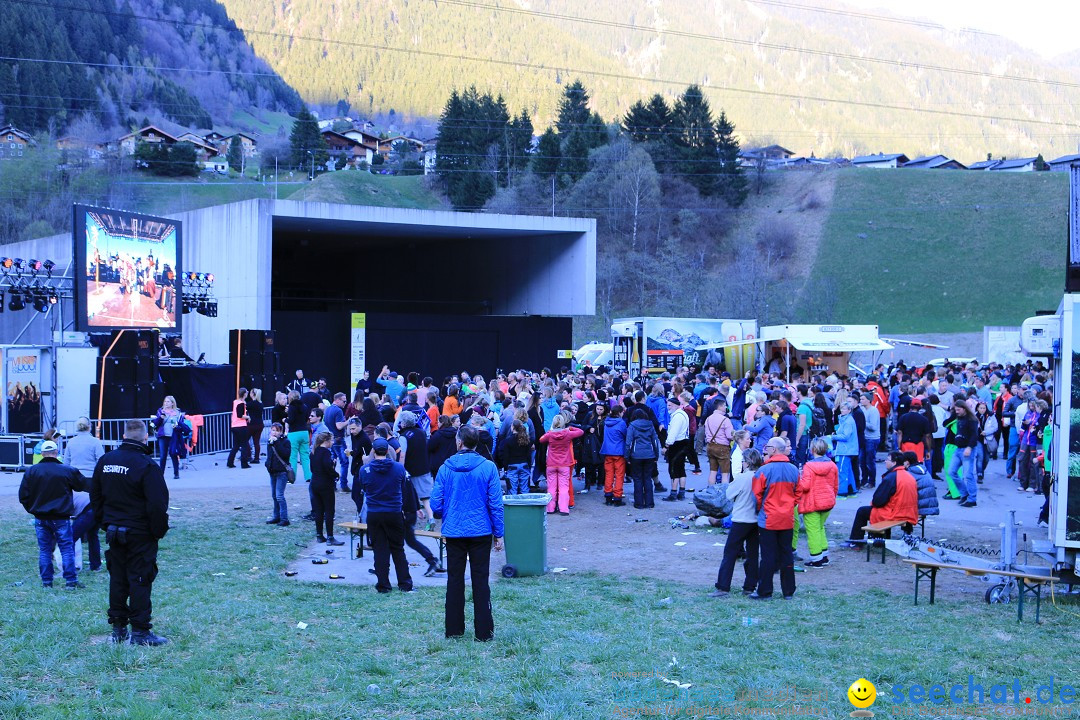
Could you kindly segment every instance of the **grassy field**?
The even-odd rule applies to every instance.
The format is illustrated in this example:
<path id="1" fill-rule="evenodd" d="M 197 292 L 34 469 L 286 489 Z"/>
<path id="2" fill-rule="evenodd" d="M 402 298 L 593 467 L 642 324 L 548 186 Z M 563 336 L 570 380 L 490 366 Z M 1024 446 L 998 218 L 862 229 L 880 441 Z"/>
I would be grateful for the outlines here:
<path id="1" fill-rule="evenodd" d="M 196 181 L 153 178 L 142 178 L 138 181 L 126 183 L 123 187 L 130 200 L 124 206 L 136 211 L 163 214 L 183 212 L 211 206 L 253 199 L 273 197 L 275 186 L 242 179 L 205 174 Z M 280 197 L 287 196 L 306 183 L 302 181 L 294 183 L 282 183 L 277 186 Z"/>
<path id="2" fill-rule="evenodd" d="M 0 598 L 6 611 L 0 627 L 0 718 L 278 718 L 322 720 L 351 718 L 512 719 L 608 718 L 667 697 L 684 718 L 691 703 L 738 707 L 709 717 L 749 717 L 751 708 L 791 707 L 764 696 L 791 687 L 813 691 L 826 717 L 840 717 L 852 709 L 844 695 L 851 682 L 865 676 L 878 686 L 877 717 L 895 717 L 887 690 L 894 684 L 966 682 L 969 673 L 986 686 L 1018 678 L 1028 692 L 1054 675 L 1059 683 L 1076 680 L 1078 667 L 1072 639 L 1080 630 L 1078 617 L 1043 606 L 1044 625 L 1017 624 L 1013 610 L 973 600 L 912 607 L 910 597 L 871 589 L 849 595 L 801 588 L 794 602 L 710 601 L 701 587 L 631 578 L 558 575 L 493 583 L 497 631 L 495 642 L 447 641 L 442 636 L 443 591 L 424 588 L 411 595 L 378 596 L 373 589 L 286 581 L 280 572 L 307 538 L 305 525 L 283 530 L 262 525 L 261 496 L 242 490 L 208 499 L 173 498 L 172 530 L 162 544 L 154 596 L 155 629 L 174 640 L 168 648 L 113 647 L 105 642 L 106 573 L 82 573 L 87 588 L 73 593 L 41 590 L 36 575 L 36 547 L 29 519 L 9 496 L 0 501 Z M 692 684 L 680 692 L 657 676 Z M 758 699 L 733 702 L 732 697 L 756 692 Z M 642 563 L 664 562 L 658 556 L 641 558 Z"/>
<path id="3" fill-rule="evenodd" d="M 1016 325 L 1040 309 L 1056 309 L 1063 288 L 1067 233 L 1068 174 L 848 169 L 839 172 L 833 200 L 812 273 L 834 277 L 838 292 L 836 321 L 878 324 L 887 332 L 951 332 L 980 330 L 985 325 Z"/>
<path id="4" fill-rule="evenodd" d="M 354 171 L 341 171 L 321 175 L 312 183 L 300 189 L 288 198 L 294 200 L 305 200 L 362 205 L 419 209 L 439 209 L 444 207 L 442 201 L 425 186 L 425 178 L 421 176 L 386 176 Z"/>

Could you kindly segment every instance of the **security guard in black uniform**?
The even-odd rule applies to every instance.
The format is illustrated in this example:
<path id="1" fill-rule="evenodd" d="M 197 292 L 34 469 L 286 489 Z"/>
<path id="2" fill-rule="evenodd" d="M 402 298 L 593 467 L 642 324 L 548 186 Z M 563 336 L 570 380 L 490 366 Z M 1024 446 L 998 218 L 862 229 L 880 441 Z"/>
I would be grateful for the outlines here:
<path id="1" fill-rule="evenodd" d="M 110 578 L 108 621 L 113 627 L 111 643 L 123 643 L 129 640 L 127 625 L 131 625 L 131 644 L 158 646 L 169 641 L 151 631 L 151 588 L 157 573 L 158 542 L 167 532 L 169 495 L 162 471 L 152 458 L 147 442 L 147 430 L 144 421 L 130 420 L 126 423 L 123 443 L 118 448 L 103 455 L 95 468 L 90 491 L 92 508 L 99 526 L 105 529 L 109 548 L 105 555 Z"/>

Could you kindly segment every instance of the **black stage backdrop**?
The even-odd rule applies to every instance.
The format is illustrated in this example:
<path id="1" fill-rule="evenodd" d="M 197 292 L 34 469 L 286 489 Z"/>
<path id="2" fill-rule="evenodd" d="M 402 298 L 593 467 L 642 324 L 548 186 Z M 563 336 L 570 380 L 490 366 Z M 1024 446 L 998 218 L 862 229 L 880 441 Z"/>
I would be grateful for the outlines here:
<path id="1" fill-rule="evenodd" d="M 165 385 L 165 394 L 173 395 L 179 408 L 187 414 L 206 414 L 230 411 L 235 397 L 236 370 L 234 365 L 192 365 L 179 367 L 160 366 L 159 371 L 161 378 Z M 158 408 L 153 408 L 151 412 L 156 412 Z"/>
<path id="2" fill-rule="evenodd" d="M 399 373 L 417 372 L 432 377 L 439 385 L 445 376 L 467 371 L 490 379 L 496 370 L 554 368 L 571 363 L 557 358 L 558 351 L 572 348 L 572 319 L 567 317 L 441 315 L 421 314 L 368 313 L 366 319 L 367 366 L 373 378 L 385 364 Z M 309 381 L 325 376 L 332 391 L 344 391 L 349 381 L 351 314 L 347 312 L 311 312 L 275 311 L 272 317 L 273 329 L 277 332 L 276 347 L 281 353 L 281 371 L 287 381 L 293 379 L 296 368 L 302 368 Z"/>

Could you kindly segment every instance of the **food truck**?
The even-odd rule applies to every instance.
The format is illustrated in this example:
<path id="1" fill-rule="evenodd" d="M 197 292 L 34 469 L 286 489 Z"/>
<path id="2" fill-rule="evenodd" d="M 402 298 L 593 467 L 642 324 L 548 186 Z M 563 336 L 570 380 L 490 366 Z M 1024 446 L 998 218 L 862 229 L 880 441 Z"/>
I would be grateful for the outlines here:
<path id="1" fill-rule="evenodd" d="M 610 328 L 614 347 L 613 368 L 619 372 L 626 371 L 634 378 L 647 374 L 655 375 L 676 370 L 680 366 L 696 365 L 703 369 L 711 365 L 737 376 L 753 368 L 754 358 L 753 344 L 758 334 L 757 320 L 737 319 L 636 317 L 616 319 Z M 752 343 L 744 347 L 738 346 L 740 342 Z M 705 345 L 711 348 L 704 350 L 698 348 Z"/>
<path id="2" fill-rule="evenodd" d="M 757 367 L 767 372 L 780 375 L 790 380 L 791 376 L 803 373 L 834 372 L 839 375 L 848 375 L 851 355 L 856 352 L 877 352 L 891 350 L 893 346 L 878 336 L 878 325 L 778 325 L 761 327 L 759 337 L 749 340 L 704 344 L 698 347 L 699 351 L 726 351 L 732 348 L 751 348 L 755 359 L 746 369 Z"/>

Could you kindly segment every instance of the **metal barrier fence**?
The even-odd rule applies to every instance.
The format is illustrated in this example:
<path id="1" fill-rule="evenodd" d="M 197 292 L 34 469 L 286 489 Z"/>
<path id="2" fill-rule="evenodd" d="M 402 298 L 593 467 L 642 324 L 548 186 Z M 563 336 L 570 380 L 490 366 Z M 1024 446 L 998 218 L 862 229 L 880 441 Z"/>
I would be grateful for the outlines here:
<path id="1" fill-rule="evenodd" d="M 189 455 L 203 455 L 229 451 L 232 446 L 231 421 L 231 412 L 223 412 L 202 415 L 203 423 L 192 436 L 196 442 Z M 122 442 L 127 419 L 91 420 L 93 432 L 106 447 L 111 449 Z M 270 425 L 272 407 L 266 407 L 263 412 L 264 427 Z M 150 444 L 156 446 L 156 439 L 148 427 Z M 145 423 L 146 419 L 136 418 Z"/>

